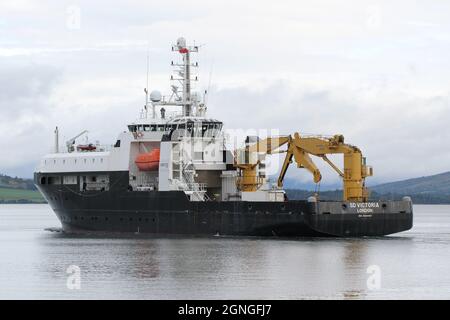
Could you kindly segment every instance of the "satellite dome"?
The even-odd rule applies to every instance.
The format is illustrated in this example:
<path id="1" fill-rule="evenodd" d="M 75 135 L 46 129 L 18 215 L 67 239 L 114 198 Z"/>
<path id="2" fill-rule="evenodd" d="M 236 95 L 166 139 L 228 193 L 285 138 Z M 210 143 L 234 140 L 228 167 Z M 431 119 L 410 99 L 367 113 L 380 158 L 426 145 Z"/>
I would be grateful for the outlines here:
<path id="1" fill-rule="evenodd" d="M 186 42 L 185 38 L 181 37 L 177 39 L 177 46 L 180 50 L 181 49 L 186 47 Z"/>
<path id="2" fill-rule="evenodd" d="M 157 102 L 161 101 L 162 97 L 161 93 L 159 91 L 155 90 L 156 91 L 152 91 L 150 95 L 150 100 L 153 102 Z"/>

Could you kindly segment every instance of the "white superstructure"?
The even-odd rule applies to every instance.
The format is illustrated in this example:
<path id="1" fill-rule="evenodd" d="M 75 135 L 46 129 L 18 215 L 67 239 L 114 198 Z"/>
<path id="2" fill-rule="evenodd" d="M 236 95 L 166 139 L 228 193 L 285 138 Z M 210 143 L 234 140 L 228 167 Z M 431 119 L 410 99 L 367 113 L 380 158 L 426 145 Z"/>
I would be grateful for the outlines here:
<path id="1" fill-rule="evenodd" d="M 58 145 L 58 130 L 55 131 L 55 152 L 44 157 L 36 171 L 43 173 L 63 173 L 70 177 L 84 174 L 83 181 L 97 175 L 101 177 L 102 181 L 106 180 L 107 172 L 118 171 L 129 171 L 129 189 L 135 191 L 161 191 L 182 190 L 188 195 L 191 201 L 202 201 L 211 200 L 230 201 L 245 198 L 250 201 L 282 201 L 283 197 L 271 196 L 275 191 L 269 190 L 251 194 L 242 194 L 236 187 L 237 172 L 234 166 L 234 154 L 225 148 L 225 139 L 222 129 L 222 122 L 207 117 L 205 99 L 196 93 L 192 93 L 191 84 L 198 79 L 192 76 L 191 69 L 199 66 L 191 61 L 191 53 L 198 52 L 198 46 L 187 46 L 184 38 L 178 38 L 176 45 L 172 46 L 172 51 L 177 51 L 182 57 L 182 63 L 171 63 L 175 70 L 171 78 L 173 82 L 170 95 L 164 96 L 158 91 L 154 91 L 149 94 L 146 87 L 146 103 L 137 120 L 128 125 L 128 130 L 119 135 L 115 144 L 107 147 L 89 143 L 75 146 L 77 138 L 87 133 L 84 131 L 68 141 L 65 152 Z M 181 112 L 169 114 L 166 109 L 170 106 L 180 106 Z"/>

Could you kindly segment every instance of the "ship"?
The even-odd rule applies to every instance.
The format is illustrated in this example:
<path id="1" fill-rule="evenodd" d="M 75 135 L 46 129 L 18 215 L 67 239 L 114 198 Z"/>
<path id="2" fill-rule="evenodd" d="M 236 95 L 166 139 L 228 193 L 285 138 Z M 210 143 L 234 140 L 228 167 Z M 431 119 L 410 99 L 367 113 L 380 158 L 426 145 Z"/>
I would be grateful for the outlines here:
<path id="1" fill-rule="evenodd" d="M 199 46 L 187 45 L 185 38 L 179 38 L 171 49 L 179 61 L 170 63 L 174 69 L 170 79 L 174 81 L 168 96 L 155 90 L 150 93 L 145 87 L 145 105 L 140 110 L 137 120 L 127 125 L 127 130 L 120 133 L 115 143 L 109 146 L 90 142 L 76 143 L 86 133 L 86 129 L 67 142 L 64 148 L 59 145 L 59 130 L 56 126 L 54 151 L 42 157 L 34 173 L 34 182 L 61 222 L 63 233 L 133 233 L 154 235 L 201 236 L 311 237 L 352 237 L 383 236 L 409 230 L 413 222 L 413 206 L 409 196 L 397 201 L 372 201 L 364 180 L 373 174 L 373 168 L 368 166 L 359 148 L 346 143 L 343 135 L 304 135 L 299 133 L 262 137 L 247 135 L 240 147 L 230 148 L 223 127 L 223 122 L 207 116 L 207 92 L 201 95 L 191 89 L 192 85 L 198 78 L 193 71 L 199 64 L 192 61 L 193 55 L 199 51 Z M 289 200 L 283 187 L 285 175 L 290 164 L 295 163 L 297 167 L 312 174 L 314 182 L 319 183 L 322 176 L 312 158 L 322 159 L 334 169 L 343 181 L 343 201 L 326 201 L 321 199 L 319 192 L 304 200 Z M 266 174 L 266 159 L 275 153 L 286 155 L 276 182 L 273 177 Z M 343 155 L 343 170 L 333 163 L 327 155 Z"/>

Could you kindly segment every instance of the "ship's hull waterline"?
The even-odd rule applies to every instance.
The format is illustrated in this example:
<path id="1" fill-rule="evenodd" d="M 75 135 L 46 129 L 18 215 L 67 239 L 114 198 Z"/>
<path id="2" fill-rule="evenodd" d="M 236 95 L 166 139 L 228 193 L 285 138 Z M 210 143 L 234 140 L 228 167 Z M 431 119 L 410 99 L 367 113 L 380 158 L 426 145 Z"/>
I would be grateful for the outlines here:
<path id="1" fill-rule="evenodd" d="M 412 206 L 410 201 L 392 201 L 361 203 L 331 202 L 314 202 L 290 200 L 282 202 L 212 201 L 197 202 L 188 200 L 183 191 L 128 191 L 128 172 L 110 172 L 110 189 L 105 191 L 80 191 L 78 185 L 50 184 L 40 184 L 42 174 L 36 172 L 35 177 L 36 184 L 47 200 L 59 219 L 65 232 L 84 233 L 100 232 L 154 234 L 158 235 L 231 236 L 292 237 L 332 236 L 341 237 L 382 236 L 408 230 L 412 227 Z"/>

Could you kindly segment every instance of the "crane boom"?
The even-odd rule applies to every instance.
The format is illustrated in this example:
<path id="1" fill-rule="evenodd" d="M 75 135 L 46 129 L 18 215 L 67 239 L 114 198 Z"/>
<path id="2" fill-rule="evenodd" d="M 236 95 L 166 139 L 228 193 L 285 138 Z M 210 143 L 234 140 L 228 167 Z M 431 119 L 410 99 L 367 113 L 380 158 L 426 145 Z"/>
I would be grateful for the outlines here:
<path id="1" fill-rule="evenodd" d="M 355 146 L 345 144 L 343 135 L 335 135 L 331 137 L 312 136 L 310 137 L 301 137 L 299 133 L 295 133 L 290 147 L 301 150 L 306 153 L 322 158 L 326 162 L 343 178 L 343 195 L 344 201 L 367 201 L 369 193 L 365 185 L 365 178 L 373 175 L 372 167 L 366 166 L 365 159 L 362 155 L 360 149 Z M 344 154 L 344 168 L 343 172 L 327 158 L 327 154 Z M 306 167 L 309 171 L 313 172 L 314 178 L 316 182 L 317 173 Z"/>
<path id="2" fill-rule="evenodd" d="M 257 175 L 257 167 L 260 163 L 256 156 L 258 154 L 271 154 L 276 153 L 279 148 L 290 141 L 290 136 L 283 136 L 281 137 L 270 137 L 259 141 L 251 145 L 246 145 L 245 149 L 236 150 L 235 162 L 234 166 L 240 170 L 240 176 L 237 181 L 237 186 L 240 191 L 257 191 L 259 187 L 263 184 L 264 180 Z"/>
<path id="3" fill-rule="evenodd" d="M 85 130 L 83 131 L 72 138 L 66 141 L 66 145 L 68 150 L 68 152 L 72 152 L 74 149 L 73 145 L 75 144 L 76 139 L 85 134 L 88 133 L 88 130 Z"/>
<path id="4" fill-rule="evenodd" d="M 270 137 L 263 139 L 252 145 L 248 147 L 248 152 L 256 152 L 260 153 L 271 154 L 273 153 L 279 148 L 290 141 L 290 137 L 288 136 L 281 136 L 277 137 Z"/>
<path id="5" fill-rule="evenodd" d="M 343 135 L 335 135 L 331 137 L 315 136 L 302 137 L 299 133 L 294 133 L 293 138 L 291 135 L 272 138 L 270 137 L 259 141 L 241 151 L 245 152 L 245 159 L 250 159 L 258 153 L 263 154 L 271 154 L 279 152 L 279 148 L 284 145 L 287 145 L 286 155 L 278 179 L 277 183 L 280 188 L 283 186 L 283 181 L 288 168 L 294 158 L 298 168 L 304 168 L 311 172 L 315 183 L 321 182 L 322 177 L 320 171 L 311 159 L 310 155 L 316 156 L 321 158 L 335 170 L 343 180 L 343 195 L 344 201 L 367 201 L 369 193 L 365 185 L 365 178 L 374 174 L 372 168 L 366 165 L 365 160 L 359 148 L 345 143 Z M 256 168 L 260 161 L 241 161 L 234 165 L 241 170 L 241 177 L 238 181 L 238 186 L 241 191 L 256 191 L 262 183 L 258 179 L 256 172 Z M 342 172 L 327 156 L 327 154 L 343 154 L 344 158 L 344 168 Z"/>
<path id="6" fill-rule="evenodd" d="M 313 174 L 314 182 L 317 183 L 321 180 L 322 176 L 319 170 L 312 160 L 308 153 L 301 149 L 296 147 L 290 142 L 287 152 L 281 171 L 279 175 L 277 183 L 279 187 L 282 187 L 284 178 L 288 168 L 292 160 L 293 156 L 298 168 L 305 168 Z"/>

